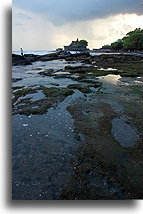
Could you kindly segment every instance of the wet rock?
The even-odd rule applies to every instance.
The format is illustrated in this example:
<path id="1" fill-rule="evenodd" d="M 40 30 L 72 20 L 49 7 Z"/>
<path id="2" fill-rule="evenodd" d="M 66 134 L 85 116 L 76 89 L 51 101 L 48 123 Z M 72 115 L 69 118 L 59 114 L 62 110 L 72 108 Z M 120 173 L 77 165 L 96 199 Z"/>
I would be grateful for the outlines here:
<path id="1" fill-rule="evenodd" d="M 29 54 L 24 54 L 24 57 L 27 61 L 32 63 L 33 62 L 38 61 L 39 57 L 39 55 Z"/>
<path id="2" fill-rule="evenodd" d="M 73 94 L 74 92 L 73 90 L 65 88 L 57 88 L 53 87 L 49 88 L 42 86 L 34 89 L 30 88 L 21 89 L 14 92 L 13 105 L 13 114 L 23 114 L 29 116 L 30 114 L 37 115 L 43 114 L 47 112 L 47 111 L 50 107 L 54 107 L 59 103 L 63 101 L 66 97 Z M 46 97 L 41 96 L 41 92 L 40 94 L 40 98 L 38 95 L 38 99 L 35 99 L 34 98 L 37 92 L 37 90 L 40 90 L 45 96 Z M 32 97 L 27 97 L 27 95 L 29 95 Z M 22 98 L 23 96 L 23 99 L 20 99 Z"/>
<path id="3" fill-rule="evenodd" d="M 78 84 L 71 84 L 67 86 L 69 87 L 67 88 L 72 89 L 77 89 L 81 91 L 83 93 L 88 93 L 92 92 L 90 88 L 87 86 L 82 85 Z"/>
<path id="4" fill-rule="evenodd" d="M 47 70 L 39 72 L 38 74 L 45 76 L 53 76 L 54 70 L 55 69 L 47 69 Z"/>
<path id="5" fill-rule="evenodd" d="M 16 55 L 17 54 L 12 54 L 12 64 L 13 66 L 26 65 L 30 65 L 31 63 L 31 62 L 27 60 L 24 56 Z"/>
<path id="6" fill-rule="evenodd" d="M 101 65 L 109 65 L 110 67 L 110 64 L 116 63 L 120 63 L 118 62 L 122 63 L 126 62 L 126 63 L 128 62 L 139 61 L 143 60 L 143 56 L 142 55 L 138 55 L 124 54 L 112 54 L 106 55 L 108 54 L 104 54 L 100 55 L 92 56 L 92 61 L 96 62 L 96 64 L 100 66 Z"/>
<path id="7" fill-rule="evenodd" d="M 40 56 L 38 58 L 39 61 L 47 61 L 59 59 L 65 59 L 69 57 L 72 57 L 72 54 L 70 52 L 58 51 L 60 52 L 52 53 Z"/>
<path id="8" fill-rule="evenodd" d="M 65 58 L 66 61 L 77 61 L 88 62 L 88 64 L 91 60 L 90 59 L 91 57 L 89 53 L 88 52 L 86 53 L 81 53 L 71 54 L 71 56 Z"/>
<path id="9" fill-rule="evenodd" d="M 12 82 L 16 82 L 22 80 L 22 78 L 12 78 Z"/>
<path id="10" fill-rule="evenodd" d="M 81 141 L 81 137 L 79 135 L 75 135 L 74 137 L 77 141 Z"/>
<path id="11" fill-rule="evenodd" d="M 39 56 L 38 60 L 41 61 L 46 61 L 58 59 L 61 52 L 55 52 L 57 53 L 52 53 L 40 56 Z M 61 58 L 62 58 L 62 57 L 61 56 Z"/>
<path id="12" fill-rule="evenodd" d="M 65 66 L 65 70 L 71 73 L 85 73 L 90 72 L 90 69 L 94 67 L 92 66 Z"/>
<path id="13" fill-rule="evenodd" d="M 64 51 L 60 52 L 58 56 L 62 59 L 64 59 L 68 57 L 71 57 L 73 55 L 69 52 L 65 52 Z"/>
<path id="14" fill-rule="evenodd" d="M 102 82 L 96 81 L 92 79 L 82 79 L 78 81 L 81 82 L 89 84 L 88 86 L 91 87 L 97 88 L 102 86 Z"/>

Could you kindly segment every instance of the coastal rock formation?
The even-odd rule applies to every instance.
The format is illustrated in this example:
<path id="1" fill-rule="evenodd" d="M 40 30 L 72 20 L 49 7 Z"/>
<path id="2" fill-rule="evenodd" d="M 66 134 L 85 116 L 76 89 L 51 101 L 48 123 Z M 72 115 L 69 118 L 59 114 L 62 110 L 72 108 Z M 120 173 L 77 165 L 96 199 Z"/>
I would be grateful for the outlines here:
<path id="1" fill-rule="evenodd" d="M 86 49 L 87 45 L 86 41 L 84 40 L 80 40 L 79 42 L 78 38 L 76 41 L 72 41 L 72 43 L 68 46 L 64 46 L 64 50 L 67 51 L 78 51 L 87 52 L 87 47 Z M 85 41 L 85 42 L 81 42 L 81 41 Z"/>
<path id="2" fill-rule="evenodd" d="M 13 66 L 22 65 L 29 65 L 32 63 L 26 59 L 25 58 L 24 56 L 16 55 L 17 54 L 12 54 L 12 64 Z"/>
<path id="3" fill-rule="evenodd" d="M 29 62 L 33 62 L 38 61 L 39 55 L 31 54 L 24 54 L 25 61 L 26 60 Z"/>
<path id="4" fill-rule="evenodd" d="M 54 52 L 56 53 L 52 53 L 40 56 L 38 58 L 39 61 L 46 61 L 58 59 L 61 52 Z"/>
<path id="5" fill-rule="evenodd" d="M 133 62 L 142 61 L 143 59 L 143 55 L 139 54 L 141 55 L 123 54 L 104 54 L 100 55 L 92 56 L 92 62 L 94 62 L 98 65 L 107 65 L 107 66 L 114 63 L 120 63 Z"/>
<path id="6" fill-rule="evenodd" d="M 111 67 L 111 65 L 116 65 L 116 63 L 138 62 L 143 62 L 143 54 L 130 54 L 126 53 L 112 54 L 103 54 L 99 55 L 91 56 L 89 52 L 83 52 L 72 54 L 70 52 L 60 51 L 58 52 L 52 53 L 40 56 L 41 55 L 27 54 L 23 55 L 25 56 L 15 55 L 17 54 L 12 54 L 12 65 L 16 66 L 19 65 L 29 65 L 33 62 L 38 61 L 47 61 L 60 59 L 64 59 L 67 61 L 71 61 L 80 62 L 88 64 L 94 64 L 100 67 L 101 66 L 107 66 Z"/>
<path id="7" fill-rule="evenodd" d="M 78 61 L 86 61 L 90 58 L 90 54 L 88 53 L 83 53 L 83 52 L 75 54 L 71 54 L 70 52 L 60 51 L 61 52 L 57 52 L 44 55 L 40 56 L 41 55 L 27 54 L 23 55 L 25 56 L 15 55 L 17 54 L 12 54 L 12 64 L 13 66 L 22 65 L 29 65 L 33 62 L 38 61 L 47 61 L 60 59 L 64 59 L 68 61 L 75 61 L 73 60 Z"/>

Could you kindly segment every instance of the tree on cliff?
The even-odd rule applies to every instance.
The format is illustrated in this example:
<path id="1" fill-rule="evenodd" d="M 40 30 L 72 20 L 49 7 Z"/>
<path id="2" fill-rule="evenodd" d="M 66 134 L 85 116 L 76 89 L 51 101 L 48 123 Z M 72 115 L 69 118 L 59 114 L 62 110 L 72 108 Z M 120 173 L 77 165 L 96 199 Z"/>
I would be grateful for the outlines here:
<path id="1" fill-rule="evenodd" d="M 104 45 L 103 47 L 102 45 L 102 49 L 111 49 L 111 45 Z"/>
<path id="2" fill-rule="evenodd" d="M 111 49 L 118 50 L 124 49 L 123 48 L 123 42 L 120 38 L 119 40 L 115 41 L 117 42 L 111 43 Z"/>
<path id="3" fill-rule="evenodd" d="M 102 49 L 108 49 L 119 50 L 123 49 L 123 41 L 120 39 L 115 42 L 111 43 L 111 45 L 106 45 L 102 46 Z"/>
<path id="4" fill-rule="evenodd" d="M 101 47 L 103 48 L 107 47 L 114 50 L 143 50 L 143 30 L 139 28 L 137 28 L 133 31 L 129 31 L 131 32 L 127 33 L 125 37 L 116 41 L 116 42 L 111 43 L 111 45 Z"/>
<path id="5" fill-rule="evenodd" d="M 84 45 L 82 46 L 88 46 L 88 42 L 85 40 L 81 40 L 77 42 L 77 45 L 82 45 L 80 46 Z"/>
<path id="6" fill-rule="evenodd" d="M 141 28 L 136 28 L 135 30 L 128 33 L 126 35 L 123 39 L 123 48 L 126 50 L 143 50 L 143 30 L 139 29 Z"/>

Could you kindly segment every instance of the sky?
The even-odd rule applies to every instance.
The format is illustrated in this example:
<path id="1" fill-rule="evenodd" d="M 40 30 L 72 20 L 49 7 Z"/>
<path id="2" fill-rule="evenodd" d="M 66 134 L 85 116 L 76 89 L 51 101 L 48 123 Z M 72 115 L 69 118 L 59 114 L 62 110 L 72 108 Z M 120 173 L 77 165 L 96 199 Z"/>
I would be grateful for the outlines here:
<path id="1" fill-rule="evenodd" d="M 13 0 L 12 13 L 12 47 L 13 51 L 20 50 L 21 46 L 25 51 L 40 50 L 54 50 L 57 48 L 63 48 L 64 45 L 69 45 L 73 40 L 80 39 L 86 39 L 88 42 L 88 46 L 90 49 L 103 47 L 103 45 L 110 44 L 118 39 L 120 39 L 126 35 L 129 31 L 133 30 L 138 27 L 143 28 L 143 0 Z"/>

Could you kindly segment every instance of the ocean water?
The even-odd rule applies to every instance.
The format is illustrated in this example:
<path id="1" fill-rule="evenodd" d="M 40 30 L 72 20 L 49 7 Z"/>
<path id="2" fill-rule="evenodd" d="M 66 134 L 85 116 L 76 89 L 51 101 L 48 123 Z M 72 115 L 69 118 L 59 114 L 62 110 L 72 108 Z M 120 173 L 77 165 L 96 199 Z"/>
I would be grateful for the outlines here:
<path id="1" fill-rule="evenodd" d="M 43 51 L 23 51 L 23 54 L 30 54 L 39 55 L 43 55 L 53 53 L 57 52 L 55 51 L 57 50 L 49 51 L 44 50 L 46 51 L 41 50 Z M 16 54 L 21 55 L 21 51 L 12 51 L 12 54 Z M 70 51 L 71 54 L 80 53 L 80 51 Z"/>
<path id="2" fill-rule="evenodd" d="M 143 55 L 143 53 L 135 53 L 133 52 L 134 53 L 130 52 L 125 53 L 127 52 L 123 53 L 125 52 L 121 53 L 120 52 L 116 53 L 112 53 L 114 52 L 109 53 L 101 52 L 90 52 L 90 55 L 94 56 L 96 55 L 100 55 L 105 54 L 103 55 L 107 54 L 105 55 L 116 54 L 114 55 L 118 54 L 116 55 L 120 54 L 135 55 Z M 38 50 L 40 51 L 23 51 L 23 54 L 29 54 L 40 55 L 44 55 L 52 53 L 55 53 L 56 51 L 57 50 L 50 51 L 52 50 L 48 51 L 44 50 L 45 51 L 41 50 L 42 51 Z M 12 54 L 16 54 L 21 55 L 21 51 L 12 51 Z M 71 54 L 80 53 L 80 51 L 69 51 Z"/>
<path id="3" fill-rule="evenodd" d="M 23 54 L 30 54 L 39 55 L 43 55 L 53 53 L 57 51 L 45 51 L 47 50 L 43 51 L 44 50 L 40 51 L 23 51 Z M 21 51 L 12 51 L 12 54 L 16 54 L 21 55 Z"/>

